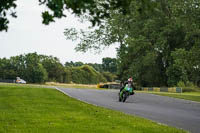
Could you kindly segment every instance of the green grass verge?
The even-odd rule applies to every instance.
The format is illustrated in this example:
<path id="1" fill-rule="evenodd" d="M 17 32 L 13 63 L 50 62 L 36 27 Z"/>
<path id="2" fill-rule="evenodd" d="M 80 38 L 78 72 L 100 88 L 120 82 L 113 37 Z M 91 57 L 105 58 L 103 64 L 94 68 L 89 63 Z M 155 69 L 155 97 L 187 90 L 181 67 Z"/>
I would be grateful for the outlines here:
<path id="1" fill-rule="evenodd" d="M 200 102 L 200 93 L 198 92 L 192 92 L 178 93 L 172 93 L 158 92 L 151 92 L 154 94 L 158 95 L 171 97 L 176 98 L 188 100 L 199 102 Z"/>
<path id="2" fill-rule="evenodd" d="M 79 84 L 72 84 L 58 83 L 52 82 L 49 82 L 45 83 L 45 85 L 50 86 L 54 86 L 64 88 L 73 88 L 88 89 L 103 89 L 101 88 L 97 88 L 97 87 L 96 83 L 95 85 Z"/>
<path id="3" fill-rule="evenodd" d="M 138 91 L 136 92 L 145 93 L 149 93 L 157 95 L 166 96 L 176 98 L 188 100 L 199 102 L 200 102 L 200 92 L 191 92 L 177 93 L 162 92 L 145 91 Z"/>
<path id="4" fill-rule="evenodd" d="M 2 85 L 6 86 L 4 85 L 15 86 L 26 86 L 31 87 L 29 86 L 34 87 L 40 87 L 44 88 L 49 87 L 55 88 L 53 87 L 68 88 L 72 88 L 87 89 L 99 89 L 101 90 L 106 88 L 97 88 L 97 85 L 93 85 L 79 84 L 64 84 L 58 83 L 48 84 L 50 83 L 46 84 L 23 84 L 9 83 L 0 83 L 0 87 Z"/>
<path id="5" fill-rule="evenodd" d="M 26 85 L 0 85 L 0 132 L 5 133 L 65 133 L 63 132 L 72 133 L 104 133 L 102 132 L 111 133 L 162 133 L 184 133 L 185 131 L 164 125 L 159 124 L 146 119 L 128 115 L 120 112 L 102 108 L 87 104 L 71 98 L 54 89 L 44 88 L 35 87 Z"/>

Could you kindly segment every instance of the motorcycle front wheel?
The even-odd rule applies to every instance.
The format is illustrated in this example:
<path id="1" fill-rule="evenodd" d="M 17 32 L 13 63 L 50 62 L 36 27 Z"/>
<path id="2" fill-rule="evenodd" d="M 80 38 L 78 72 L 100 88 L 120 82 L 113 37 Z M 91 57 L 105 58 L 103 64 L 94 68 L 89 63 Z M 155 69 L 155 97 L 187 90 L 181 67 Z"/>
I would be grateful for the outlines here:
<path id="1" fill-rule="evenodd" d="M 122 97 L 123 97 L 122 101 L 125 102 L 127 97 L 127 93 L 125 92 L 124 92 Z"/>

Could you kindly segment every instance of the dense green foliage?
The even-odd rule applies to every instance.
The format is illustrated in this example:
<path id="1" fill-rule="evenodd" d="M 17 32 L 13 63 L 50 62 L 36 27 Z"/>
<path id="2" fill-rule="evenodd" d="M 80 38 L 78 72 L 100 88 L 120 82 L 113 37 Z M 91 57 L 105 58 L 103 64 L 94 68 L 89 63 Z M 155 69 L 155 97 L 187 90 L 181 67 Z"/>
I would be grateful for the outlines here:
<path id="1" fill-rule="evenodd" d="M 80 67 L 76 67 L 72 68 L 72 81 L 75 83 L 90 84 L 95 84 L 101 82 L 105 82 L 107 81 L 105 77 L 103 77 L 103 75 L 98 72 L 92 67 L 87 65 L 84 65 Z"/>
<path id="2" fill-rule="evenodd" d="M 106 79 L 108 82 L 113 82 L 116 78 L 117 80 L 117 76 L 114 74 L 110 72 L 103 72 L 102 74 Z"/>
<path id="3" fill-rule="evenodd" d="M 102 64 L 103 70 L 107 72 L 116 73 L 117 71 L 117 60 L 114 58 L 110 58 L 106 57 L 108 58 L 103 58 L 102 60 Z"/>
<path id="4" fill-rule="evenodd" d="M 107 72 L 116 73 L 117 71 L 117 62 L 116 58 L 113 58 L 107 57 L 102 59 L 102 64 L 92 63 L 75 62 L 72 61 L 68 62 L 65 63 L 65 67 L 77 67 L 81 66 L 85 64 L 86 65 L 92 66 L 96 71 L 101 72 Z"/>
<path id="5" fill-rule="evenodd" d="M 102 66 L 102 64 L 92 64 L 92 63 L 84 65 L 84 63 L 80 62 L 67 62 L 66 61 L 65 66 L 61 63 L 60 62 L 58 58 L 51 56 L 39 55 L 36 53 L 29 53 L 29 54 L 12 57 L 9 59 L 3 58 L 2 60 L 0 57 L 0 79 L 4 79 L 2 80 L 9 79 L 16 79 L 16 77 L 20 77 L 25 80 L 29 83 L 43 83 L 46 81 L 51 81 L 63 83 L 69 83 L 73 82 L 74 83 L 91 84 L 95 84 L 101 82 L 114 81 L 116 77 L 113 73 L 112 75 L 108 70 L 107 74 L 103 74 L 101 73 L 105 71 L 103 69 L 99 70 Z M 111 70 L 113 69 L 108 69 Z"/>
<path id="6" fill-rule="evenodd" d="M 0 32 L 4 30 L 7 31 L 8 29 L 8 25 L 9 21 L 8 18 L 8 14 L 12 16 L 12 17 L 16 17 L 16 12 L 13 11 L 13 9 L 15 9 L 17 5 L 16 6 L 16 2 L 15 4 L 16 0 L 0 0 Z"/>
<path id="7" fill-rule="evenodd" d="M 66 72 L 64 67 L 63 66 L 60 62 L 58 58 L 50 56 L 39 55 L 41 62 L 44 67 L 48 73 L 48 81 L 51 81 L 64 82 L 66 77 L 65 77 L 67 72 Z"/>
<path id="8" fill-rule="evenodd" d="M 9 59 L 5 59 L 7 58 L 0 59 L 0 79 L 17 79 L 15 78 L 19 76 L 22 78 L 31 83 L 41 83 L 47 80 L 47 78 L 48 74 L 46 70 L 42 64 L 40 60 L 40 57 L 35 53 L 30 53 L 32 54 L 27 54 L 23 56 L 23 55 L 12 57 Z"/>
<path id="9" fill-rule="evenodd" d="M 133 10 L 131 15 L 125 16 L 116 16 L 115 22 L 121 23 L 120 26 L 121 29 L 129 29 L 128 32 L 124 32 L 126 36 L 122 33 L 124 36 L 123 41 L 125 45 L 121 46 L 121 47 L 118 53 L 120 64 L 119 62 L 120 68 L 119 66 L 120 75 L 132 75 L 138 83 L 143 86 L 176 86 L 179 81 L 187 82 L 188 81 L 192 82 L 197 85 L 200 84 L 200 67 L 199 69 L 200 63 L 199 61 L 200 57 L 200 53 L 198 52 L 200 49 L 200 24 L 199 22 L 200 14 L 197 13 L 200 12 L 200 1 L 191 1 L 179 0 L 175 1 L 171 0 L 164 0 L 151 3 L 156 5 L 154 9 L 150 12 L 145 13 L 145 16 L 138 14 L 138 10 Z M 133 3 L 132 5 L 135 9 L 139 6 L 138 3 Z M 197 16 L 193 17 L 194 13 Z"/>
<path id="10" fill-rule="evenodd" d="M 114 11 L 111 11 L 111 18 L 107 19 L 104 24 L 91 30 L 91 32 L 78 32 L 74 30 L 67 29 L 65 34 L 68 38 L 75 35 L 78 36 L 80 41 L 77 46 L 76 50 L 81 51 L 85 51 L 92 48 L 92 49 L 97 50 L 102 46 L 108 46 L 114 44 L 119 44 L 118 53 L 118 76 L 123 80 L 127 79 L 127 77 L 132 76 L 134 80 L 138 85 L 145 86 L 175 86 L 180 82 L 190 82 L 196 85 L 200 85 L 200 19 L 200 0 L 190 1 L 192 0 L 157 0 L 155 1 L 149 1 L 149 6 L 144 5 L 138 1 L 132 1 L 130 5 L 131 9 L 129 14 L 123 15 L 119 14 Z M 146 10 L 141 11 L 142 8 Z"/>
<path id="11" fill-rule="evenodd" d="M 3 133 L 65 133 L 63 132 L 72 133 L 102 133 L 106 132 L 113 133 L 132 133 L 133 131 L 139 133 L 179 133 L 185 133 L 185 131 L 164 125 L 142 118 L 125 114 L 120 112 L 107 109 L 99 107 L 84 103 L 69 97 L 65 95 L 54 89 L 45 88 L 33 87 L 27 85 L 13 86 L 0 85 L 0 132 Z"/>

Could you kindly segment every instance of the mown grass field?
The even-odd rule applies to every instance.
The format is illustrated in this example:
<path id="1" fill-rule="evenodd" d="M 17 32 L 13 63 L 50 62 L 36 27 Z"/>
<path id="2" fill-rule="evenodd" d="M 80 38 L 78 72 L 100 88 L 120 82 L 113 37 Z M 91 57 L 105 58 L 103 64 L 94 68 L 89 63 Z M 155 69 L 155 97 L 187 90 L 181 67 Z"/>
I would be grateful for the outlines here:
<path id="1" fill-rule="evenodd" d="M 0 133 L 65 133 L 63 132 L 70 133 L 124 133 L 184 133 L 185 131 L 164 125 L 159 124 L 145 119 L 133 116 L 128 115 L 123 113 L 102 108 L 87 104 L 71 98 L 54 89 L 35 87 L 27 85 L 18 85 L 0 84 Z"/>

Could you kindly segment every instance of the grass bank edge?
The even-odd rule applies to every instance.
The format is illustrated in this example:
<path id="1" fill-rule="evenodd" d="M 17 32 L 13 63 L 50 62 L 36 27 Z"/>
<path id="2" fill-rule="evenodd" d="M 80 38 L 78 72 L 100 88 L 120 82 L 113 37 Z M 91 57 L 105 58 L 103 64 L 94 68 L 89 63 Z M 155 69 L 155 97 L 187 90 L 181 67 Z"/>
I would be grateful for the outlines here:
<path id="1" fill-rule="evenodd" d="M 78 132 L 85 132 L 85 130 L 89 132 L 102 132 L 102 130 L 112 132 L 119 132 L 124 131 L 128 133 L 133 131 L 133 130 L 139 133 L 146 132 L 150 133 L 157 132 L 164 132 L 162 131 L 171 132 L 186 132 L 186 131 L 179 129 L 174 128 L 142 118 L 115 111 L 101 107 L 94 106 L 77 100 L 69 97 L 58 91 L 54 89 L 43 88 L 24 85 L 16 86 L 12 86 L 0 85 L 0 92 L 5 91 L 2 93 L 0 95 L 4 95 L 0 99 L 0 103 L 5 107 L 0 110 L 0 112 L 4 112 L 4 116 L 0 116 L 0 120 L 5 122 L 0 124 L 4 128 L 0 128 L 0 131 L 4 131 L 5 127 L 7 131 L 18 132 L 28 132 L 30 127 L 33 130 L 30 132 L 44 132 L 44 127 L 48 128 L 47 130 L 52 132 L 58 130 L 61 132 L 58 128 L 62 127 L 63 131 L 67 128 L 68 131 L 74 132 L 74 130 Z M 34 127 L 34 123 L 41 123 L 42 128 L 37 125 L 38 127 L 37 131 Z M 16 108 L 9 109 L 6 104 L 9 104 Z M 30 124 L 28 128 L 23 124 L 23 120 L 26 121 L 26 124 Z M 32 104 L 36 102 L 40 102 L 39 107 L 37 107 L 37 104 Z M 74 129 L 74 124 L 80 128 Z M 20 95 L 20 98 L 18 98 L 14 95 Z M 55 124 L 49 125 L 49 121 Z M 83 126 L 87 125 L 88 130 Z M 32 112 L 28 112 L 28 110 L 32 110 Z M 2 100 L 6 100 L 3 103 Z M 21 106 L 15 106 L 19 104 Z M 52 107 L 52 103 L 55 107 Z M 42 112 L 46 110 L 48 112 Z M 91 121 L 95 121 L 92 124 Z M 14 123 L 15 127 L 12 127 Z M 126 129 L 122 128 L 126 126 Z M 22 93 L 24 94 L 19 94 L 19 92 Z M 23 114 L 20 112 L 23 111 Z M 16 100 L 12 99 L 16 98 Z M 126 123 L 128 126 L 127 128 Z M 4 90 L 1 89 L 4 88 Z"/>
<path id="2" fill-rule="evenodd" d="M 12 86 L 27 86 L 31 87 L 29 86 L 36 87 L 45 87 L 49 88 L 48 87 L 50 88 L 55 87 L 68 88 L 72 88 L 87 89 L 105 89 L 103 88 L 97 88 L 97 85 L 92 85 L 78 84 L 68 84 L 54 83 L 40 84 L 23 84 L 9 83 L 0 83 L 0 85 L 2 85 L 7 86 L 5 85 Z"/>
<path id="3" fill-rule="evenodd" d="M 170 97 L 175 98 L 187 100 L 198 102 L 200 102 L 200 92 L 190 92 L 176 93 L 163 92 L 159 92 L 147 91 L 138 91 L 136 92 L 144 93 L 148 93 L 157 95 Z"/>

